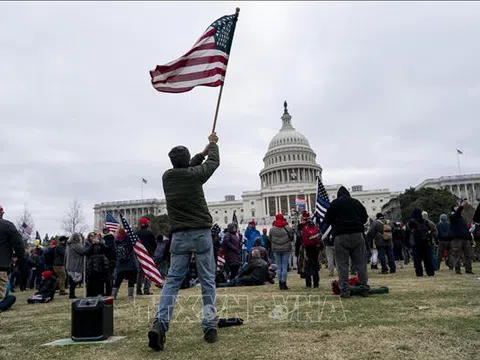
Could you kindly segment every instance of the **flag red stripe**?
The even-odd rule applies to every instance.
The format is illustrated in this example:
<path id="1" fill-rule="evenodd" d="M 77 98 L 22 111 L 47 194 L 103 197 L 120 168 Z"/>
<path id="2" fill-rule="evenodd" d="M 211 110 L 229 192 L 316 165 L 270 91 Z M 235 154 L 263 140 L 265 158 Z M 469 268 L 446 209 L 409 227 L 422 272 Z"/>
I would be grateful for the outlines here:
<path id="1" fill-rule="evenodd" d="M 211 29 L 206 31 L 197 41 L 195 44 L 195 45 L 202 41 L 203 40 L 209 37 L 214 35 L 216 31 L 216 29 L 215 28 L 211 28 Z"/>
<path id="2" fill-rule="evenodd" d="M 146 277 L 148 278 L 159 286 L 163 284 L 163 280 L 161 275 L 156 267 L 156 266 L 146 249 L 138 238 L 134 246 L 134 250 L 136 254 L 139 261 L 141 267 Z"/>
<path id="3" fill-rule="evenodd" d="M 157 66 L 154 71 L 150 71 L 151 76 L 153 77 L 156 75 L 171 71 L 171 68 L 188 56 L 197 51 L 206 50 L 212 50 L 216 49 L 216 44 L 214 43 L 208 43 L 196 47 L 192 49 L 180 58 L 171 63 L 167 65 L 157 65 Z"/>
<path id="4" fill-rule="evenodd" d="M 182 69 L 187 68 L 191 66 L 201 65 L 215 63 L 220 63 L 226 65 L 228 64 L 228 59 L 224 56 L 218 55 L 213 56 L 207 56 L 196 58 L 192 58 L 184 59 L 174 65 L 167 71 L 161 73 L 157 73 L 152 76 L 152 84 L 160 83 L 165 80 L 155 81 L 154 78 L 160 75 L 163 75 L 167 73 Z"/>
<path id="5" fill-rule="evenodd" d="M 175 83 L 196 80 L 206 78 L 219 74 L 225 76 L 226 70 L 218 67 L 215 68 L 198 72 L 186 74 L 174 75 L 170 77 L 163 81 L 155 82 L 154 85 L 159 84 Z"/>
<path id="6" fill-rule="evenodd" d="M 214 87 L 222 85 L 224 82 L 224 80 L 218 80 L 211 83 L 197 85 L 189 87 L 181 88 L 162 87 L 158 87 L 160 88 L 155 87 L 156 90 L 160 92 L 175 93 L 179 93 L 186 92 L 191 90 L 195 87 L 197 86 L 201 86 Z"/>

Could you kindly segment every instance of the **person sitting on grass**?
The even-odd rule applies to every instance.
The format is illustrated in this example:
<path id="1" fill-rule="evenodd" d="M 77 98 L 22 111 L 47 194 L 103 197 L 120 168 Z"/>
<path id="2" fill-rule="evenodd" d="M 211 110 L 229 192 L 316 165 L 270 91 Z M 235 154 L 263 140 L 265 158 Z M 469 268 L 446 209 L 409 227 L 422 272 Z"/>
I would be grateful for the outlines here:
<path id="1" fill-rule="evenodd" d="M 268 253 L 265 247 L 261 246 L 261 239 L 262 238 L 258 237 L 255 239 L 254 246 L 251 250 L 248 257 L 248 260 L 250 260 L 252 252 L 257 249 L 260 253 L 260 258 L 264 260 L 268 264 L 272 263 L 271 262 L 269 258 Z"/>
<path id="2" fill-rule="evenodd" d="M 54 297 L 56 289 L 57 283 L 57 278 L 53 275 L 53 271 L 48 270 L 41 273 L 42 279 L 38 292 L 27 300 L 28 304 L 39 303 L 46 303 L 51 301 Z"/>
<path id="3" fill-rule="evenodd" d="M 237 277 L 229 282 L 223 283 L 218 284 L 218 287 L 246 286 L 255 286 L 264 285 L 264 283 L 268 281 L 268 282 L 272 283 L 268 269 L 268 263 L 261 259 L 260 250 L 256 249 L 251 252 L 247 267 L 243 268 Z"/>

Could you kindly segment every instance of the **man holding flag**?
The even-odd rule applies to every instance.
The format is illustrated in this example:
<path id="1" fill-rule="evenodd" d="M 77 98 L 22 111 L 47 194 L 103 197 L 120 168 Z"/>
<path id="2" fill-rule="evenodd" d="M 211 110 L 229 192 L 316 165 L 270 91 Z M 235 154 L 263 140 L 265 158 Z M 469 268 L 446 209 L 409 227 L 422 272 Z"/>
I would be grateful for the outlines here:
<path id="1" fill-rule="evenodd" d="M 204 195 L 203 185 L 213 174 L 220 164 L 219 151 L 217 144 L 218 138 L 215 131 L 221 97 L 235 29 L 240 9 L 236 8 L 236 14 L 223 16 L 210 24 L 191 49 L 181 57 L 164 65 L 158 65 L 150 72 L 152 85 L 157 91 L 165 93 L 181 93 L 189 91 L 197 86 L 220 87 L 212 132 L 208 138 L 209 143 L 203 152 L 190 159 L 190 153 L 185 146 L 177 146 L 170 151 L 169 155 L 173 168 L 165 172 L 162 178 L 168 214 L 171 226 L 172 240 L 170 249 L 171 260 L 166 282 L 163 288 L 157 313 L 148 334 L 149 347 L 157 351 L 163 350 L 167 332 L 178 292 L 189 267 L 191 256 L 195 254 L 198 277 L 202 288 L 203 314 L 202 326 L 206 343 L 214 343 L 217 339 L 216 290 L 215 278 L 216 272 L 211 228 L 212 220 Z M 208 159 L 203 162 L 206 155 Z"/>
<path id="2" fill-rule="evenodd" d="M 220 164 L 219 151 L 217 143 L 218 139 L 217 134 L 213 133 L 208 137 L 209 143 L 204 151 L 190 159 L 190 154 L 187 148 L 180 146 L 174 148 L 168 153 L 174 169 L 167 170 L 163 176 L 163 185 L 172 234 L 171 253 L 171 262 L 166 281 L 162 291 L 159 307 L 151 328 L 148 334 L 150 347 L 155 350 L 163 350 L 166 335 L 178 292 L 189 266 L 192 253 L 195 254 L 197 270 L 202 289 L 203 315 L 202 327 L 204 331 L 206 341 L 210 343 L 216 342 L 217 333 L 216 298 L 216 286 L 215 282 L 216 266 L 214 259 L 212 238 L 211 234 L 212 220 L 205 198 L 203 190 L 203 185 L 213 174 Z M 206 154 L 208 159 L 203 162 Z"/>

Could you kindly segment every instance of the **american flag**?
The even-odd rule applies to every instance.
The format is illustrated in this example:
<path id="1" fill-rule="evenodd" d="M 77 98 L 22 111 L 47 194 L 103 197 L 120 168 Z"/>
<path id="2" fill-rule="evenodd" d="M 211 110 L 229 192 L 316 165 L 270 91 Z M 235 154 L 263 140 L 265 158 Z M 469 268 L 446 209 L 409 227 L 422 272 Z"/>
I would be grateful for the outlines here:
<path id="1" fill-rule="evenodd" d="M 150 255 L 141 241 L 132 229 L 125 218 L 120 214 L 122 224 L 129 238 L 133 245 L 134 251 L 144 274 L 148 279 L 155 283 L 159 287 L 163 285 L 163 278 Z"/>
<path id="2" fill-rule="evenodd" d="M 235 29 L 238 18 L 238 13 L 232 15 L 224 16 L 212 23 L 189 51 L 181 57 L 165 65 L 157 65 L 155 70 L 150 71 L 152 85 L 158 92 L 177 93 L 188 92 L 197 86 L 205 86 L 214 87 L 223 85 Z"/>
<path id="3" fill-rule="evenodd" d="M 31 235 L 32 231 L 32 228 L 24 222 L 21 226 L 21 229 L 24 233 L 28 233 L 26 234 Z"/>
<path id="4" fill-rule="evenodd" d="M 146 184 L 149 182 L 144 178 L 142 178 L 142 183 Z"/>
<path id="5" fill-rule="evenodd" d="M 326 229 L 326 224 L 324 224 L 325 215 L 330 205 L 330 202 L 328 194 L 322 182 L 318 176 L 317 179 L 317 189 L 315 209 L 314 217 L 315 217 L 317 224 L 320 224 L 320 229 L 322 233 L 325 233 L 323 237 L 327 236 L 330 231 L 330 228 Z"/>
<path id="6" fill-rule="evenodd" d="M 105 227 L 109 229 L 110 232 L 116 233 L 118 229 L 119 225 L 118 221 L 109 213 L 107 213 L 106 216 L 105 223 Z"/>

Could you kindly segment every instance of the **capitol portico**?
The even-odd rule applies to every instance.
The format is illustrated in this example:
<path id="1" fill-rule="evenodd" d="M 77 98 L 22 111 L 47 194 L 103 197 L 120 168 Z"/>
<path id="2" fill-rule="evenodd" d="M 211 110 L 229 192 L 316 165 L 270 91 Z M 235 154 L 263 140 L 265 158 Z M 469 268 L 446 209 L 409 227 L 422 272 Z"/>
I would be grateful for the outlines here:
<path id="1" fill-rule="evenodd" d="M 242 192 L 242 199 L 236 199 L 234 195 L 227 195 L 223 201 L 207 202 L 214 222 L 225 228 L 231 221 L 235 212 L 241 228 L 245 228 L 248 222 L 253 218 L 260 225 L 270 226 L 276 213 L 283 213 L 289 220 L 298 215 L 297 211 L 303 209 L 311 211 L 315 208 L 316 184 L 316 176 L 322 177 L 322 168 L 317 162 L 316 155 L 307 138 L 292 125 L 292 119 L 285 101 L 280 130 L 271 140 L 263 160 L 264 165 L 259 174 L 260 182 L 260 190 Z M 165 200 L 153 199 L 99 203 L 94 206 L 95 218 L 94 223 L 95 229 L 101 229 L 104 225 L 105 213 L 109 212 L 118 219 L 121 211 L 129 222 L 134 225 L 139 218 L 148 214 L 158 215 L 166 214 L 166 205 Z M 446 188 L 459 197 L 465 197 L 474 202 L 480 194 L 480 175 L 470 175 L 466 177 L 448 177 L 424 180 L 417 188 L 426 187 Z M 400 194 L 387 189 L 365 190 L 361 185 L 355 185 L 350 188 L 351 195 L 364 204 L 370 217 L 374 217 L 389 200 Z M 324 185 L 331 201 L 335 199 L 340 184 L 332 185 Z"/>

